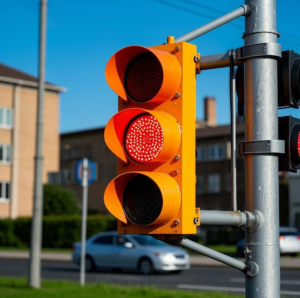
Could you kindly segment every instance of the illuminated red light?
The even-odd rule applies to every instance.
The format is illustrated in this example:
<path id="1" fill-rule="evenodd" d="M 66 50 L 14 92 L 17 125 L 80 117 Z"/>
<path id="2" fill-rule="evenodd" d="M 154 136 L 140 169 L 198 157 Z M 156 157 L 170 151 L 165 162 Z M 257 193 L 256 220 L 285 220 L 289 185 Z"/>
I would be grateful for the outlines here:
<path id="1" fill-rule="evenodd" d="M 156 118 L 151 115 L 143 115 L 136 118 L 129 126 L 126 133 L 125 140 L 125 145 L 127 153 L 132 160 L 138 163 L 148 163 L 153 161 L 158 155 L 161 152 L 164 141 L 164 137 L 162 128 Z"/>
<path id="2" fill-rule="evenodd" d="M 280 241 L 284 239 L 284 236 L 281 236 L 279 237 Z"/>

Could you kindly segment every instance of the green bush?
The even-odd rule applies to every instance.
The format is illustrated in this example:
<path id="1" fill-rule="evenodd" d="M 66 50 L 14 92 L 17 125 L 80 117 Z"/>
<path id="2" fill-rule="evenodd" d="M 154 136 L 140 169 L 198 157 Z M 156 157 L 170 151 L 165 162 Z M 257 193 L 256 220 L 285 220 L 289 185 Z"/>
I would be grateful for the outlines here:
<path id="1" fill-rule="evenodd" d="M 43 248 L 71 248 L 72 244 L 77 241 L 80 241 L 81 233 L 81 217 L 78 215 L 71 216 L 44 216 L 43 221 Z M 14 220 L 8 219 L 0 220 L 0 246 L 5 247 L 29 247 L 31 226 L 31 218 L 19 218 Z M 112 216 L 104 215 L 87 216 L 87 238 L 95 234 L 106 231 L 116 230 L 116 220 Z"/>
<path id="2" fill-rule="evenodd" d="M 49 215 L 72 215 L 79 214 L 78 201 L 73 192 L 58 185 L 46 184 L 44 187 L 44 215 L 48 216 Z"/>

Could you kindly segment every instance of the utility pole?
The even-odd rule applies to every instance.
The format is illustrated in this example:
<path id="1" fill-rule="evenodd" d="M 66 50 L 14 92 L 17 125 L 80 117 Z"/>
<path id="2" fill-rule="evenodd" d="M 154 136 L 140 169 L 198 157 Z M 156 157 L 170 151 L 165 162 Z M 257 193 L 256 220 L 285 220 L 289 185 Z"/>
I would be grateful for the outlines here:
<path id="1" fill-rule="evenodd" d="M 46 18 L 47 0 L 41 0 L 40 5 L 40 20 L 39 43 L 39 75 L 38 84 L 37 115 L 36 138 L 35 172 L 34 185 L 34 192 L 33 213 L 31 229 L 30 257 L 28 286 L 38 288 L 40 288 L 41 270 L 41 254 L 42 232 L 43 201 L 43 136 L 44 102 L 45 71 L 45 58 L 46 36 Z"/>
<path id="2" fill-rule="evenodd" d="M 246 298 L 280 297 L 280 268 L 279 235 L 279 197 L 278 174 L 278 155 L 270 153 L 264 154 L 245 154 L 246 196 L 246 210 L 252 212 L 259 210 L 263 215 L 264 221 L 262 226 L 257 229 L 247 228 L 245 246 L 246 263 L 252 261 L 259 265 L 259 273 L 255 276 L 246 275 Z M 245 60 L 245 103 L 246 141 L 278 140 L 278 114 L 277 57 L 263 56 L 265 57 L 251 57 Z M 268 45 L 277 46 L 278 33 L 276 29 L 276 0 L 246 0 L 246 4 L 251 4 L 252 10 L 250 15 L 245 19 L 246 29 L 244 35 L 244 44 L 247 46 L 265 43 Z"/>

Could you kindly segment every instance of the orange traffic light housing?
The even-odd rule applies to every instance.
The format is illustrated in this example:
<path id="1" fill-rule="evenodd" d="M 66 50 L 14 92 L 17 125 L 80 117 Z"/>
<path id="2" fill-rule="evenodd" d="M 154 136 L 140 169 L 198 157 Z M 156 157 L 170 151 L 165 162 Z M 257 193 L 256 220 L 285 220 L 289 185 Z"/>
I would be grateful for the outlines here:
<path id="1" fill-rule="evenodd" d="M 118 158 L 118 176 L 110 182 L 105 191 L 104 200 L 106 207 L 118 220 L 118 234 L 196 234 L 196 227 L 200 222 L 200 211 L 195 205 L 195 133 L 196 113 L 195 109 L 196 101 L 196 72 L 195 59 L 197 55 L 196 46 L 184 42 L 167 44 L 149 48 L 138 46 L 126 47 L 112 56 L 107 65 L 105 73 L 108 84 L 118 95 L 118 108 L 119 112 L 110 119 L 106 127 L 104 136 L 107 146 Z"/>

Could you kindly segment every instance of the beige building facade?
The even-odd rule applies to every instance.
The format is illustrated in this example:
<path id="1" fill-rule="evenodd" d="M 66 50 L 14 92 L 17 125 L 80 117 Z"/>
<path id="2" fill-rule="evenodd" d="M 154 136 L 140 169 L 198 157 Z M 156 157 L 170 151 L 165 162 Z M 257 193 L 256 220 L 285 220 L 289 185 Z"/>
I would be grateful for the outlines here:
<path id="1" fill-rule="evenodd" d="M 37 79 L 29 75 L 4 65 L 0 64 L 0 218 L 6 218 L 27 217 L 32 215 L 33 201 L 34 177 L 34 164 L 36 137 L 37 101 Z M 65 89 L 48 83 L 46 85 L 44 109 L 44 141 L 43 146 L 44 154 L 43 177 L 43 182 L 47 183 L 48 172 L 59 171 L 59 95 Z"/>

